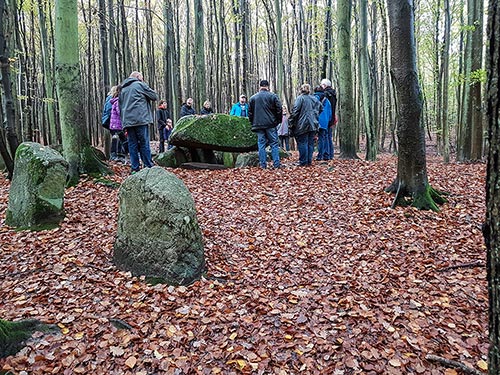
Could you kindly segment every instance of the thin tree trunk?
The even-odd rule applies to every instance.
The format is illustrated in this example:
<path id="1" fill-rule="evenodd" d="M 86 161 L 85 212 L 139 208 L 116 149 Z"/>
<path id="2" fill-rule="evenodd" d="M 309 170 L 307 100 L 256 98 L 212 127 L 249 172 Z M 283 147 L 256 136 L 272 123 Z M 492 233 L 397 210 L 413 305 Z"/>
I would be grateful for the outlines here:
<path id="1" fill-rule="evenodd" d="M 377 154 L 377 142 L 375 124 L 373 120 L 373 104 L 372 83 L 369 68 L 368 43 L 368 0 L 360 0 L 359 3 L 360 23 L 360 49 L 359 53 L 360 65 L 360 82 L 362 90 L 362 98 L 365 129 L 366 129 L 366 160 L 375 161 Z"/>
<path id="2" fill-rule="evenodd" d="M 475 29 L 472 35 L 472 59 L 471 70 L 475 77 L 471 83 L 471 117 L 472 121 L 471 128 L 471 150 L 470 154 L 471 160 L 481 160 L 483 153 L 483 114 L 482 91 L 481 81 L 479 72 L 482 70 L 483 44 L 483 19 L 484 5 L 483 0 L 474 0 L 474 23 Z"/>
<path id="3" fill-rule="evenodd" d="M 195 16 L 195 34 L 194 38 L 195 46 L 194 50 L 195 54 L 195 73 L 196 81 L 195 92 L 194 94 L 197 100 L 196 102 L 198 106 L 196 109 L 200 110 L 203 103 L 207 97 L 206 76 L 205 55 L 204 32 L 204 27 L 203 16 L 204 18 L 203 4 L 203 0 L 194 0 Z"/>
<path id="4" fill-rule="evenodd" d="M 443 158 L 445 163 L 449 163 L 450 157 L 450 142 L 448 118 L 448 107 L 449 97 L 448 93 L 449 89 L 449 59 L 450 41 L 451 21 L 450 4 L 449 0 L 444 0 L 444 14 L 445 18 L 444 39 L 441 62 L 442 89 L 443 97 L 442 102 L 441 123 L 443 138 Z"/>

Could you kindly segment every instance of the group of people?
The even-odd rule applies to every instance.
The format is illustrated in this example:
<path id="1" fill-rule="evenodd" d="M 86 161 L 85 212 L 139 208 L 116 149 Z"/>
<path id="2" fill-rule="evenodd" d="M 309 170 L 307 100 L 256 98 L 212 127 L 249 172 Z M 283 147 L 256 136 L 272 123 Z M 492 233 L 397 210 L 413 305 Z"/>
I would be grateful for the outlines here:
<path id="1" fill-rule="evenodd" d="M 282 105 L 277 95 L 269 91 L 269 82 L 261 79 L 259 92 L 251 97 L 249 101 L 248 116 L 252 126 L 252 131 L 257 132 L 260 168 L 267 169 L 267 158 L 266 147 L 270 145 L 273 168 L 281 168 L 279 153 L 280 145 L 288 151 L 289 147 L 289 137 L 293 136 L 296 140 L 299 153 L 299 166 L 307 166 L 312 164 L 316 135 L 318 135 L 318 152 L 316 160 L 332 160 L 334 155 L 333 136 L 333 128 L 336 122 L 335 110 L 337 100 L 335 91 L 330 80 L 324 78 L 312 93 L 310 84 L 303 84 L 289 115 L 286 107 Z"/>
<path id="2" fill-rule="evenodd" d="M 335 110 L 337 98 L 330 80 L 324 78 L 312 93 L 310 84 L 303 85 L 290 113 L 277 96 L 269 90 L 269 81 L 260 80 L 260 90 L 247 101 L 246 95 L 241 95 L 238 102 L 233 105 L 230 111 L 230 115 L 249 118 L 253 131 L 257 134 L 259 162 L 261 168 L 267 168 L 267 156 L 266 147 L 270 145 L 273 168 L 281 168 L 279 153 L 280 144 L 287 152 L 290 148 L 289 139 L 292 135 L 296 140 L 299 153 L 299 166 L 312 165 L 316 134 L 318 141 L 318 151 L 316 160 L 331 160 L 334 154 L 333 141 L 333 128 L 336 122 Z M 145 83 L 141 72 L 134 71 L 121 85 L 112 87 L 106 99 L 102 117 L 102 125 L 109 129 L 112 135 L 111 160 L 122 160 L 124 154 L 129 153 L 132 173 L 139 171 L 142 164 L 148 168 L 153 166 L 150 146 L 149 125 L 153 123 L 152 102 L 158 100 L 158 94 Z M 159 134 L 159 152 L 165 152 L 165 145 L 173 129 L 173 123 L 165 100 L 160 100 L 156 112 L 156 118 Z M 196 114 L 191 97 L 181 106 L 180 117 Z M 212 114 L 211 102 L 206 99 L 199 114 L 204 115 Z"/>
<path id="3" fill-rule="evenodd" d="M 154 165 L 151 154 L 150 146 L 149 125 L 153 123 L 153 119 L 151 107 L 153 101 L 158 101 L 158 94 L 144 82 L 143 76 L 139 71 L 135 71 L 119 85 L 112 88 L 109 93 L 104 106 L 102 118 L 102 125 L 110 130 L 112 135 L 111 154 L 111 160 L 118 160 L 127 150 L 130 156 L 130 161 L 132 173 L 139 171 L 141 166 L 140 160 L 144 166 L 149 168 Z"/>

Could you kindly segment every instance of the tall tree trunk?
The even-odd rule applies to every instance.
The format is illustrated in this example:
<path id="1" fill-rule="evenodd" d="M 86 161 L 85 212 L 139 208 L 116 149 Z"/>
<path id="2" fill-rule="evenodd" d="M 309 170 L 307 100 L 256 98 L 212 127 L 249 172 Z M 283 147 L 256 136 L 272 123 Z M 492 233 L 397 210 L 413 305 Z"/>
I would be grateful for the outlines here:
<path id="1" fill-rule="evenodd" d="M 102 79 L 99 92 L 101 93 L 101 98 L 105 99 L 112 85 L 110 80 L 109 57 L 109 50 L 108 35 L 106 27 L 106 0 L 99 0 L 98 4 L 99 6 L 99 29 L 100 43 L 101 55 Z M 109 131 L 104 131 L 104 153 L 108 159 L 110 156 L 110 144 L 111 140 Z M 113 22 L 111 19 L 109 23 Z"/>
<path id="2" fill-rule="evenodd" d="M 339 94 L 340 119 L 338 128 L 340 133 L 340 158 L 345 159 L 354 159 L 358 158 L 356 154 L 356 127 L 353 118 L 354 105 L 353 100 L 352 64 L 351 47 L 351 17 L 352 5 L 350 0 L 338 0 L 337 5 L 337 23 L 338 33 L 337 42 L 338 54 L 339 76 Z"/>
<path id="3" fill-rule="evenodd" d="M 48 123 L 48 135 L 49 143 L 53 145 L 57 144 L 57 130 L 55 118 L 53 77 L 53 73 L 51 57 L 49 50 L 49 45 L 47 29 L 47 23 L 45 13 L 46 15 L 44 4 L 45 4 L 42 0 L 38 0 L 38 13 L 41 42 L 42 65 L 44 74 L 44 78 L 43 80 L 46 99 L 45 102 L 47 107 Z"/>
<path id="4" fill-rule="evenodd" d="M 331 77 L 332 72 L 328 70 L 328 63 L 331 59 L 330 55 L 333 47 L 332 36 L 332 0 L 327 0 L 324 30 L 325 30 L 323 46 L 322 53 L 321 76 L 320 78 L 324 78 Z"/>
<path id="5" fill-rule="evenodd" d="M 483 228 L 487 252 L 487 272 L 489 303 L 489 339 L 490 343 L 488 357 L 488 375 L 496 375 L 500 373 L 500 214 L 500 196 L 498 189 L 500 182 L 500 172 L 498 166 L 500 162 L 500 89 L 499 85 L 500 79 L 500 35 L 498 31 L 500 27 L 500 5 L 498 0 L 490 0 L 489 6 L 488 35 L 488 45 L 486 59 L 487 69 L 489 73 L 487 81 L 487 110 L 489 149 L 486 182 L 486 221 Z"/>
<path id="6" fill-rule="evenodd" d="M 282 8 L 281 0 L 274 0 L 275 5 L 276 19 L 277 43 L 277 56 L 276 54 L 277 62 L 276 60 L 277 68 L 277 81 L 276 92 L 281 99 L 284 93 L 284 73 L 283 69 L 284 65 L 283 60 L 283 47 L 282 24 L 282 13 L 281 6 Z"/>
<path id="7" fill-rule="evenodd" d="M 56 83 L 59 101 L 63 147 L 64 155 L 69 164 L 69 184 L 74 184 L 78 181 L 80 173 L 100 173 L 107 171 L 105 167 L 96 157 L 85 135 L 85 125 L 81 110 L 82 97 L 78 45 L 78 12 L 76 0 L 56 0 L 55 7 L 56 22 L 55 27 L 55 57 Z"/>
<path id="8" fill-rule="evenodd" d="M 6 120 L 4 127 L 8 145 L 9 145 L 11 159 L 13 160 L 19 143 L 17 135 L 15 131 L 16 123 L 15 105 L 11 87 L 9 53 L 8 44 L 9 36 L 6 32 L 6 26 L 4 23 L 8 18 L 8 11 L 5 0 L 0 0 L 0 69 L 2 81 L 2 85 Z M 8 161 L 4 159 L 7 167 L 12 166 Z M 12 175 L 13 170 L 9 170 L 9 175 Z"/>
<path id="9" fill-rule="evenodd" d="M 241 53 L 242 63 L 242 71 L 241 92 L 247 92 L 250 87 L 249 77 L 250 71 L 250 56 L 251 52 L 250 35 L 251 17 L 249 4 L 249 0 L 241 0 L 242 20 L 241 28 L 242 36 L 242 44 L 243 48 Z"/>
<path id="10" fill-rule="evenodd" d="M 364 121 L 366 132 L 366 160 L 375 161 L 377 154 L 377 141 L 375 125 L 373 118 L 373 102 L 372 85 L 369 68 L 368 43 L 368 0 L 360 0 L 359 4 L 360 20 L 360 47 L 359 51 L 360 69 L 360 80 L 362 91 L 362 97 Z"/>
<path id="11" fill-rule="evenodd" d="M 420 209 L 430 209 L 438 212 L 437 203 L 442 203 L 439 193 L 433 190 L 428 183 L 426 164 L 425 132 L 420 123 L 422 108 L 422 102 L 416 64 L 416 51 L 414 29 L 413 1 L 409 0 L 388 2 L 388 12 L 390 24 L 391 70 L 396 88 L 398 119 L 397 127 L 398 141 L 398 155 L 397 176 L 394 182 L 385 190 L 397 193 L 393 206 L 407 204 L 405 197 L 410 197 L 412 205 Z"/>
<path id="12" fill-rule="evenodd" d="M 204 27 L 203 16 L 204 18 L 203 4 L 203 0 L 194 0 L 195 18 L 195 34 L 194 38 L 195 42 L 195 72 L 196 82 L 195 95 L 198 103 L 196 109 L 200 110 L 203 103 L 207 97 L 206 76 L 205 55 L 204 32 Z"/>
<path id="13" fill-rule="evenodd" d="M 444 39 L 441 62 L 442 91 L 442 108 L 440 121 L 442 130 L 443 152 L 443 159 L 445 163 L 448 163 L 450 159 L 450 142 L 448 118 L 449 86 L 449 57 L 451 30 L 451 25 L 450 0 L 444 0 L 444 14 L 445 18 Z"/>
<path id="14" fill-rule="evenodd" d="M 108 29 L 108 39 L 107 37 L 108 44 L 109 66 L 109 85 L 112 86 L 117 84 L 119 80 L 117 70 L 116 49 L 115 34 L 116 26 L 116 22 L 114 14 L 114 0 L 107 0 Z"/>
<path id="15" fill-rule="evenodd" d="M 474 77 L 471 81 L 471 117 L 472 121 L 471 140 L 471 153 L 470 151 L 471 160 L 481 160 L 483 153 L 483 110 L 481 77 L 483 54 L 483 19 L 484 5 L 483 0 L 474 0 L 474 24 L 475 28 L 472 37 L 472 58 L 471 71 Z"/>
<path id="16" fill-rule="evenodd" d="M 474 26 L 475 18 L 474 10 L 475 8 L 475 0 L 468 0 L 467 3 L 468 12 L 467 19 L 467 25 L 465 49 L 464 53 L 465 69 L 465 80 L 463 93 L 462 112 L 462 121 L 460 125 L 459 137 L 457 140 L 457 159 L 460 161 L 466 161 L 471 159 L 472 139 L 472 110 L 471 79 L 473 55 L 473 46 L 472 35 L 475 31 L 476 27 Z"/>

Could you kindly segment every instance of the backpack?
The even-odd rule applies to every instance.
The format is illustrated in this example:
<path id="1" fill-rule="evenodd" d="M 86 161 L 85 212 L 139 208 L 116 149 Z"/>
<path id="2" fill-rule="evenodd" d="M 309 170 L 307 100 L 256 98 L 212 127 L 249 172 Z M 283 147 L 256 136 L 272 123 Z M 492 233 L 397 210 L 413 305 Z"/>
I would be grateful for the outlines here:
<path id="1" fill-rule="evenodd" d="M 111 100 L 111 96 L 108 96 L 106 99 L 102 115 L 101 124 L 105 129 L 109 129 L 110 127 L 111 113 L 112 107 Z"/>

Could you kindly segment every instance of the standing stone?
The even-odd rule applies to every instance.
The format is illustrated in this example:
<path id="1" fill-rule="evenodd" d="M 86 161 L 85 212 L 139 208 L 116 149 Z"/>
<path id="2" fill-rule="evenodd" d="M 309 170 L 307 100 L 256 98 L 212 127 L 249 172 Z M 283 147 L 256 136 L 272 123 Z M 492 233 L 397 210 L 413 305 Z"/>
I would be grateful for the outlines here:
<path id="1" fill-rule="evenodd" d="M 200 278 L 205 269 L 205 262 L 202 235 L 197 221 L 194 201 L 189 191 L 181 180 L 174 175 L 159 167 L 153 167 L 139 172 L 127 178 L 120 188 L 119 197 L 118 229 L 114 249 L 114 261 L 117 266 L 134 274 L 164 279 L 169 285 L 187 285 Z"/>
<path id="2" fill-rule="evenodd" d="M 55 226 L 64 218 L 63 204 L 64 200 L 64 192 L 68 170 L 68 164 L 57 151 L 37 143 L 25 142 L 20 145 L 16 151 L 13 177 L 9 193 L 9 200 L 6 215 L 6 224 L 10 226 L 25 229 L 40 229 Z"/>

